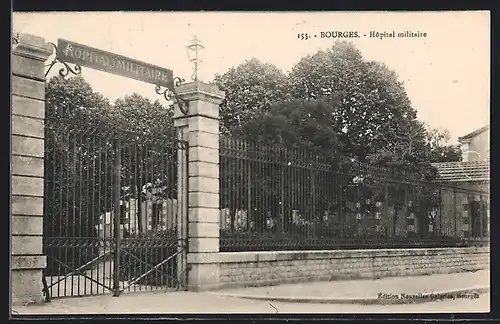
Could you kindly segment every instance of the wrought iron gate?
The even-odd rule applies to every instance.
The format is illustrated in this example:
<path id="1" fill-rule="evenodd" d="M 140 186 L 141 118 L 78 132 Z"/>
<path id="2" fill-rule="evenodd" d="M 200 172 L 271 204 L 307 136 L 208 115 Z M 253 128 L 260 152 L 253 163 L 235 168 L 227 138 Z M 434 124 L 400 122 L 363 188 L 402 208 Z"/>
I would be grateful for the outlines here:
<path id="1" fill-rule="evenodd" d="M 112 292 L 116 296 L 123 292 L 165 289 L 178 289 L 184 287 L 186 275 L 185 246 L 187 215 L 187 204 L 183 200 L 187 191 L 187 150 L 185 141 L 179 141 L 173 131 L 152 135 L 145 132 L 132 132 L 119 129 L 103 122 L 81 122 L 82 118 L 64 117 L 57 111 L 47 112 L 45 141 L 44 253 L 47 257 L 47 266 L 44 272 L 45 297 L 85 296 Z"/>

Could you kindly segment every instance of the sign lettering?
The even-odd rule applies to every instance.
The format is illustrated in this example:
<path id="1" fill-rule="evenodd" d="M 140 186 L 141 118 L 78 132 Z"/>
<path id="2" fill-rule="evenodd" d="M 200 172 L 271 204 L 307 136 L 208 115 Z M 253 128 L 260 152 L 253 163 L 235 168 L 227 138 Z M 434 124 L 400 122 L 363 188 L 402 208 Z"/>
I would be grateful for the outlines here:
<path id="1" fill-rule="evenodd" d="M 58 44 L 59 51 L 58 58 L 64 62 L 77 64 L 81 66 L 85 66 L 93 69 L 114 74 L 161 86 L 171 88 L 173 85 L 173 71 L 110 52 L 105 51 L 70 41 L 59 39 Z"/>

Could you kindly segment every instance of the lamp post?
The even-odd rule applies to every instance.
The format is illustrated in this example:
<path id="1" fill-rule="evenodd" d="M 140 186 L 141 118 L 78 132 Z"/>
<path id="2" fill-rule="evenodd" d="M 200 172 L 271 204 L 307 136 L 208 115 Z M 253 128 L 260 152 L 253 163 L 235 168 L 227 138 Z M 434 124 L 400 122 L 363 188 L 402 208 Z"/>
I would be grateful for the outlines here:
<path id="1" fill-rule="evenodd" d="M 199 57 L 199 52 L 203 49 L 205 48 L 201 43 L 197 36 L 193 36 L 195 37 L 190 41 L 190 43 L 186 48 L 187 54 L 190 62 L 192 62 L 194 66 L 193 68 L 194 70 L 192 77 L 191 77 L 193 81 L 198 81 L 199 64 L 202 62 Z"/>
<path id="2" fill-rule="evenodd" d="M 176 87 L 182 84 L 185 80 L 175 76 L 172 87 L 164 90 L 158 85 L 155 88 L 156 93 L 164 96 L 167 101 L 171 101 L 173 95 L 177 101 L 179 109 L 184 115 L 188 115 L 189 106 L 189 102 L 185 100 L 180 98 L 177 94 Z M 193 63 L 193 69 L 194 71 L 191 77 L 192 81 L 198 81 L 199 64 L 202 62 L 199 57 L 199 51 L 205 48 L 201 45 L 200 41 L 195 35 L 190 42 L 188 46 L 186 46 L 186 50 L 189 61 Z"/>

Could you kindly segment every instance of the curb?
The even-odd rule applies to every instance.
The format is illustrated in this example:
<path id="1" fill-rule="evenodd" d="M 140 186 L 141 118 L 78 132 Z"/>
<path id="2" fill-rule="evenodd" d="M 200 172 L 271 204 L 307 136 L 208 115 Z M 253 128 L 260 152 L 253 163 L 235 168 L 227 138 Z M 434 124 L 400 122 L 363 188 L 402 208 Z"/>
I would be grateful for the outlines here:
<path id="1" fill-rule="evenodd" d="M 412 304 L 429 302 L 447 299 L 475 299 L 479 298 L 479 294 L 489 292 L 490 286 L 476 286 L 474 287 L 436 292 L 419 293 L 411 294 L 406 294 L 406 297 L 401 295 L 391 294 L 383 298 L 375 297 L 346 297 L 342 298 L 328 297 L 306 297 L 284 296 L 254 295 L 236 294 L 217 292 L 212 293 L 220 296 L 245 299 L 260 300 L 280 302 L 303 303 L 326 304 L 351 304 L 374 305 Z"/>

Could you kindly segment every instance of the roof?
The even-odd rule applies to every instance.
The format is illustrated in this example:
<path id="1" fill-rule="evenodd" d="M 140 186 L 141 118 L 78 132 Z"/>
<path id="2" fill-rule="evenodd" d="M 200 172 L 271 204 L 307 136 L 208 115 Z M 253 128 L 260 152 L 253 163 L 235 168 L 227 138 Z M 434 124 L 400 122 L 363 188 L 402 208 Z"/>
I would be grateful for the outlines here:
<path id="1" fill-rule="evenodd" d="M 491 126 L 487 125 L 474 131 L 468 134 L 461 137 L 459 137 L 459 141 L 462 140 L 469 139 L 489 129 L 489 127 Z"/>
<path id="2" fill-rule="evenodd" d="M 433 166 L 437 168 L 439 178 L 438 180 L 449 182 L 462 182 L 485 181 L 490 181 L 490 161 L 473 161 L 471 162 L 454 162 L 432 163 Z"/>

